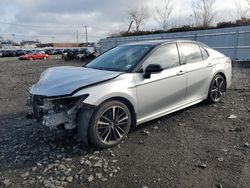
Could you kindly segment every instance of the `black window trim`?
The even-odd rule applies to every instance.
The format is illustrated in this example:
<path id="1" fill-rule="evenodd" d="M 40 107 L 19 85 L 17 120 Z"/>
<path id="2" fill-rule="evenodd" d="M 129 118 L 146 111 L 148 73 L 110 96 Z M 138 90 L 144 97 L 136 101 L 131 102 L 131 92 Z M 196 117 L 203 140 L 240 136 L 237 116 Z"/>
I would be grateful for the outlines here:
<path id="1" fill-rule="evenodd" d="M 200 49 L 203 61 L 209 58 L 210 55 L 209 54 L 207 50 L 200 44 L 199 45 Z M 204 58 L 202 51 L 202 48 L 207 54 L 207 58 Z"/>

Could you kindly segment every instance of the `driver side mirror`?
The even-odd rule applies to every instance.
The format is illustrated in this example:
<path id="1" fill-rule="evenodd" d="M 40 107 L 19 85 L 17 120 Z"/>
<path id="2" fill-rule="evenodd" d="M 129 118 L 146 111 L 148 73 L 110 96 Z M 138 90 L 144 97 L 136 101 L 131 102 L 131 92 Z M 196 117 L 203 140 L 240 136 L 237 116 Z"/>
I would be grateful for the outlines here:
<path id="1" fill-rule="evenodd" d="M 151 74 L 161 73 L 159 72 L 163 71 L 163 69 L 161 65 L 159 64 L 150 64 L 146 67 L 144 75 L 142 76 L 147 79 L 151 78 Z"/>

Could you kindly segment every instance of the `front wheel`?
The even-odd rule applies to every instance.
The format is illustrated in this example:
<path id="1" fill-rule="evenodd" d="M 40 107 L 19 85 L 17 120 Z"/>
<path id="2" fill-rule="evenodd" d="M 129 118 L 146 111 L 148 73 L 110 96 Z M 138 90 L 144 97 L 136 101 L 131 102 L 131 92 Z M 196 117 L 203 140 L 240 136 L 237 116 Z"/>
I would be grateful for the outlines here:
<path id="1" fill-rule="evenodd" d="M 221 101 L 221 98 L 224 93 L 225 93 L 226 89 L 226 82 L 223 76 L 219 74 L 217 74 L 213 79 L 210 86 L 208 96 L 208 98 L 207 98 L 210 103 L 216 103 Z"/>
<path id="2" fill-rule="evenodd" d="M 90 123 L 88 132 L 88 136 L 91 143 L 96 146 L 102 148 L 106 148 L 114 146 L 121 142 L 128 133 L 130 129 L 131 125 L 131 113 L 128 107 L 124 104 L 118 101 L 108 101 L 108 102 L 101 104 L 95 112 L 92 117 Z"/>

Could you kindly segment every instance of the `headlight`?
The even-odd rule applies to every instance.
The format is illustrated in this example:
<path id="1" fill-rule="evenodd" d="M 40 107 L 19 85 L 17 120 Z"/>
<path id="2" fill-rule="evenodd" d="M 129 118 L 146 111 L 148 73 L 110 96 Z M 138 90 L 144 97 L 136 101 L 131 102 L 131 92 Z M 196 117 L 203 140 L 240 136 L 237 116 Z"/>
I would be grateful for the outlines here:
<path id="1" fill-rule="evenodd" d="M 76 105 L 80 105 L 80 103 L 86 99 L 89 95 L 90 94 L 85 94 L 85 95 L 74 97 L 71 96 L 67 97 L 50 98 L 44 99 L 48 102 L 52 102 L 55 108 L 59 110 L 60 109 L 69 109 Z"/>
<path id="2" fill-rule="evenodd" d="M 77 96 L 72 96 L 58 97 L 54 97 L 48 98 L 45 100 L 50 101 L 65 100 L 79 100 L 77 99 L 81 100 L 79 99 L 84 100 L 90 95 L 88 94 L 83 94 L 85 95 Z"/>

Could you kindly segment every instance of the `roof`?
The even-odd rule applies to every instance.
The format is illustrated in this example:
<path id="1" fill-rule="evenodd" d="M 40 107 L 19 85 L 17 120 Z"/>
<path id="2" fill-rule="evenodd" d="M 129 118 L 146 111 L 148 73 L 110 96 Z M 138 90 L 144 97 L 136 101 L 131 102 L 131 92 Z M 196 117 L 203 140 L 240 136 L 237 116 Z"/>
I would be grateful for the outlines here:
<path id="1" fill-rule="evenodd" d="M 151 40 L 139 41 L 123 44 L 126 45 L 150 45 L 154 46 L 169 42 L 192 42 L 196 43 L 198 41 L 186 40 L 181 40 L 175 39 L 173 40 Z"/>

